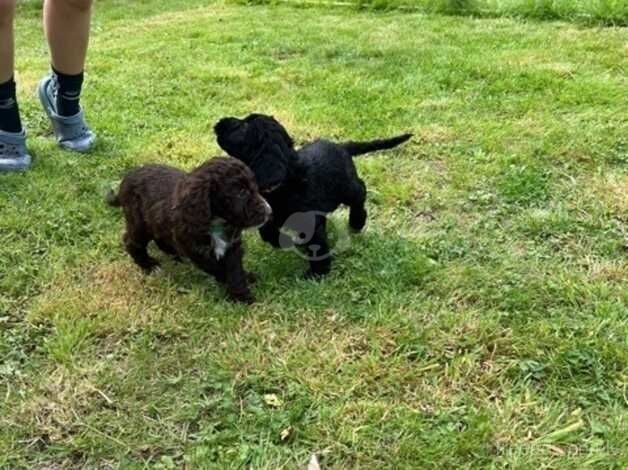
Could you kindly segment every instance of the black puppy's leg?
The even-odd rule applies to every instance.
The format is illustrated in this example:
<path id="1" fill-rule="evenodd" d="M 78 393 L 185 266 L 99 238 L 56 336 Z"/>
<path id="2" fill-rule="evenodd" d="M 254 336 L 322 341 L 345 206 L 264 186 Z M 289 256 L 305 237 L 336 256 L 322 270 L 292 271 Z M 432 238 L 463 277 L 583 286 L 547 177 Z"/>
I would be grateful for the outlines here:
<path id="1" fill-rule="evenodd" d="M 238 242 L 229 248 L 224 257 L 224 261 L 226 280 L 226 287 L 228 295 L 234 300 L 239 302 L 250 303 L 254 302 L 254 298 L 249 287 L 249 275 L 252 273 L 248 273 L 244 270 L 243 263 L 243 249 L 241 243 Z"/>
<path id="2" fill-rule="evenodd" d="M 317 279 L 322 277 L 329 273 L 331 268 L 332 256 L 329 250 L 326 229 L 326 217 L 317 217 L 314 233 L 311 239 L 307 244 L 305 248 L 305 252 L 308 257 L 310 266 L 308 270 L 304 276 L 309 279 Z"/>
<path id="3" fill-rule="evenodd" d="M 276 248 L 280 248 L 279 238 L 280 240 L 281 233 L 278 227 L 272 222 L 268 222 L 259 228 L 259 233 L 262 239 Z"/>
<path id="4" fill-rule="evenodd" d="M 262 226 L 259 230 L 260 235 L 263 240 L 270 244 L 275 248 L 279 248 L 284 249 L 292 247 L 294 244 L 291 237 L 281 232 L 279 227 L 276 224 L 277 220 L 272 221 L 274 222 L 269 222 Z"/>
<path id="5" fill-rule="evenodd" d="M 147 249 L 150 238 L 145 231 L 131 228 L 129 227 L 124 235 L 124 243 L 127 251 L 135 262 L 144 272 L 149 273 L 159 266 L 159 262 L 148 254 Z"/>
<path id="6" fill-rule="evenodd" d="M 353 231 L 358 232 L 362 230 L 366 222 L 367 216 L 367 212 L 365 208 L 366 192 L 366 188 L 364 182 L 360 179 L 358 179 L 351 189 L 347 202 L 350 208 L 349 221 L 349 226 Z"/>

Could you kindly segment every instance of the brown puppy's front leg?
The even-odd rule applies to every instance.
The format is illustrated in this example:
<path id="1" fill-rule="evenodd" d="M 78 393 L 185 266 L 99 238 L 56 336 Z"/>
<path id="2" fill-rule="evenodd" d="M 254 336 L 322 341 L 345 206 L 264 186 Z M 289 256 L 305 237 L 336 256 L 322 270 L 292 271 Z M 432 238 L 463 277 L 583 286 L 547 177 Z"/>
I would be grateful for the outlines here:
<path id="1" fill-rule="evenodd" d="M 205 272 L 213 276 L 219 282 L 225 285 L 229 297 L 235 301 L 247 303 L 252 303 L 254 300 L 249 288 L 248 273 L 243 269 L 242 260 L 242 251 L 241 243 L 237 242 L 229 248 L 222 258 L 218 259 L 216 257 L 211 244 L 190 246 L 190 244 L 186 245 L 185 255 L 199 268 Z"/>
<path id="2" fill-rule="evenodd" d="M 197 245 L 191 246 L 188 244 L 185 249 L 185 254 L 190 260 L 195 265 L 200 269 L 214 277 L 215 277 L 218 282 L 223 283 L 226 281 L 225 274 L 224 261 L 216 259 L 211 245 Z"/>
<path id="3" fill-rule="evenodd" d="M 238 241 L 231 246 L 227 251 L 222 261 L 224 264 L 226 288 L 228 295 L 233 299 L 240 302 L 249 303 L 255 302 L 249 287 L 249 274 L 245 271 L 242 263 L 243 257 L 242 243 Z"/>

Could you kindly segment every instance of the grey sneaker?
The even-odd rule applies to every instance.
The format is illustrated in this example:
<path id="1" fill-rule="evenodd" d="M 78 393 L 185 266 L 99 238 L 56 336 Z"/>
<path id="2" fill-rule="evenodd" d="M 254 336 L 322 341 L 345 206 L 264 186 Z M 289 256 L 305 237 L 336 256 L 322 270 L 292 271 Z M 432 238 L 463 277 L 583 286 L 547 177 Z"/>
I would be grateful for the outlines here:
<path id="1" fill-rule="evenodd" d="M 38 95 L 41 103 L 44 109 L 51 121 L 58 143 L 63 148 L 78 152 L 87 152 L 92 148 L 95 142 L 96 136 L 86 123 L 83 110 L 72 116 L 62 116 L 57 113 L 56 108 L 56 96 L 58 92 L 58 85 L 54 74 L 41 79 L 38 88 Z"/>
<path id="2" fill-rule="evenodd" d="M 18 133 L 5 132 L 0 130 L 0 172 L 17 171 L 25 171 L 31 166 L 31 158 L 26 149 L 26 134 L 24 130 Z"/>

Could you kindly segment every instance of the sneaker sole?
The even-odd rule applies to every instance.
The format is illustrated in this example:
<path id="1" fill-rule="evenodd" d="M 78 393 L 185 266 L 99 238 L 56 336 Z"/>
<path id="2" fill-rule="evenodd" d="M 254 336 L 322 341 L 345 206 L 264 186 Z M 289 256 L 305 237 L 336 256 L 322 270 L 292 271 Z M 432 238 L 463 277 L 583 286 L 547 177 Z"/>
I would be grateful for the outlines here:
<path id="1" fill-rule="evenodd" d="M 32 161 L 29 155 L 28 158 L 23 159 L 26 161 L 20 163 L 4 164 L 0 163 L 0 173 L 19 172 L 24 172 L 30 169 Z"/>

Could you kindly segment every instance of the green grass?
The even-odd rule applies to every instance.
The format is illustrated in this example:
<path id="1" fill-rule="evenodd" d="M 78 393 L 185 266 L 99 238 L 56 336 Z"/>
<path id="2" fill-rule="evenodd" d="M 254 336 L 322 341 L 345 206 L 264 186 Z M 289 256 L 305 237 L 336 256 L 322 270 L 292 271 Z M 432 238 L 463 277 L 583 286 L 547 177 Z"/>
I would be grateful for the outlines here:
<path id="1" fill-rule="evenodd" d="M 310 4 L 328 5 L 337 3 L 359 7 L 384 10 L 396 9 L 411 10 L 452 15 L 469 15 L 479 17 L 490 17 L 501 16 L 550 20 L 560 19 L 579 23 L 621 26 L 628 26 L 628 3 L 624 0 L 233 0 L 240 3 L 265 4 L 271 3 Z"/>
<path id="2" fill-rule="evenodd" d="M 17 68 L 21 107 L 36 165 L 28 174 L 0 176 L 0 468 L 182 468 L 297 468 L 316 452 L 325 468 L 626 468 L 628 441 L 626 390 L 628 355 L 627 231 L 628 197 L 626 29 L 587 29 L 564 23 L 524 23 L 509 19 L 482 19 L 405 13 L 233 6 L 196 1 L 161 2 L 146 0 L 129 9 L 123 1 L 97 2 L 83 105 L 101 141 L 90 157 L 58 151 L 34 95 L 36 83 L 48 66 L 35 2 L 27 2 L 19 10 Z M 219 116 L 253 111 L 275 114 L 300 143 L 319 136 L 359 139 L 412 130 L 416 138 L 400 149 L 356 160 L 368 188 L 369 225 L 336 260 L 331 276 L 319 284 L 299 279 L 306 266 L 295 254 L 273 251 L 248 233 L 246 265 L 260 275 L 256 303 L 249 308 L 228 303 L 213 281 L 189 265 L 165 261 L 162 273 L 144 277 L 121 249 L 122 216 L 102 203 L 102 195 L 129 167 L 155 160 L 189 168 L 220 152 L 210 129 Z M 346 212 L 333 217 L 344 225 Z"/>

